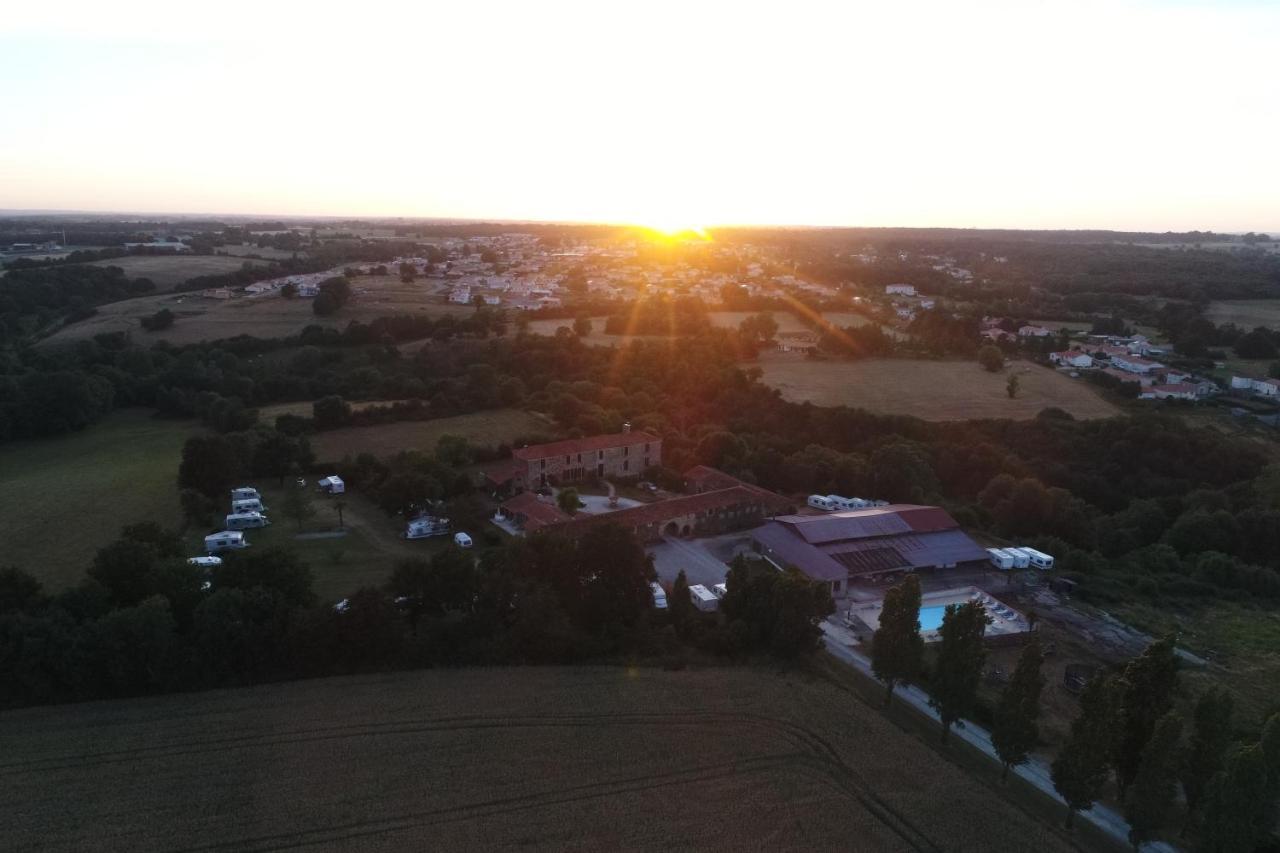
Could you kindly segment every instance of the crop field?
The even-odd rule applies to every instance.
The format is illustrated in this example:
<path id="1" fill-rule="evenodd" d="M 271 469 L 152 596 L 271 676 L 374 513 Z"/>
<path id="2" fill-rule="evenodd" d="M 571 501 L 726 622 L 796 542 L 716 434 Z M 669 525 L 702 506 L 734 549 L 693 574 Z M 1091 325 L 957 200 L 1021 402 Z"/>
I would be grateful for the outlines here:
<path id="1" fill-rule="evenodd" d="M 266 259 L 274 260 L 290 258 L 294 255 L 305 256 L 306 252 L 302 251 L 297 252 L 269 247 L 260 247 L 255 244 L 246 243 L 244 244 L 227 244 L 217 247 L 214 251 L 229 256 L 243 258 L 251 256 L 256 256 Z"/>
<path id="2" fill-rule="evenodd" d="M 89 338 L 100 333 L 128 331 L 140 342 L 163 340 L 180 345 L 227 338 L 243 334 L 264 337 L 278 337 L 296 334 L 309 324 L 344 329 L 354 318 L 366 322 L 378 317 L 406 313 L 467 315 L 476 309 L 470 307 L 446 304 L 437 291 L 440 285 L 420 280 L 405 285 L 398 277 L 360 277 L 354 282 L 352 301 L 336 314 L 326 317 L 314 316 L 311 299 L 285 299 L 278 296 L 217 300 L 190 293 L 168 294 L 143 297 L 100 306 L 95 316 L 63 328 L 46 340 L 50 344 Z M 161 309 L 168 308 L 178 317 L 173 326 L 161 332 L 145 332 L 140 325 L 140 319 Z M 240 259 L 218 258 L 217 260 L 240 263 Z"/>
<path id="3" fill-rule="evenodd" d="M 1280 330 L 1280 299 L 1259 299 L 1255 300 L 1231 300 L 1210 302 L 1207 314 L 1208 319 L 1216 324 L 1233 323 L 1244 329 L 1250 330 L 1259 326 L 1264 326 L 1274 330 Z"/>
<path id="4" fill-rule="evenodd" d="M 423 421 L 406 421 L 370 426 L 349 427 L 321 432 L 310 437 L 318 461 L 337 461 L 348 455 L 354 456 L 366 452 L 381 456 L 388 456 L 403 450 L 433 451 L 440 437 L 447 435 L 458 435 L 477 445 L 495 445 L 523 435 L 546 434 L 552 430 L 551 421 L 531 413 L 514 409 L 499 409 Z"/>
<path id="5" fill-rule="evenodd" d="M 22 567 L 40 579 L 51 592 L 79 582 L 98 548 L 117 537 L 121 526 L 150 519 L 170 528 L 181 524 L 176 478 L 183 441 L 200 428 L 193 422 L 157 420 L 140 410 L 124 410 L 81 432 L 44 441 L 13 442 L 0 447 L 0 540 L 5 548 L 0 563 Z"/>
<path id="6" fill-rule="evenodd" d="M 908 415 L 934 421 L 992 418 L 1030 419 L 1047 407 L 1058 407 L 1080 418 L 1101 418 L 1117 414 L 1119 410 L 1082 381 L 1074 380 L 1052 370 L 1023 362 L 1013 362 L 1000 373 L 989 373 L 970 361 L 938 361 L 895 359 L 872 359 L 856 361 L 814 361 L 794 354 L 770 353 L 761 356 L 757 364 L 763 371 L 763 382 L 779 389 L 787 400 L 825 405 L 845 405 L 883 414 Z M 1006 397 L 1006 379 L 1011 370 L 1018 375 L 1021 387 L 1015 400 Z"/>
<path id="7" fill-rule="evenodd" d="M 645 669 L 540 667 L 399 673 L 329 679 L 203 693 L 17 711 L 0 714 L 0 741 L 8 792 L 0 812 L 0 849 L 133 851 L 309 848 L 401 850 L 560 849 L 874 850 L 881 851 L 999 850 L 1056 853 L 1077 848 L 829 680 L 743 668 L 672 672 Z"/>
<path id="8" fill-rule="evenodd" d="M 158 291 L 166 291 L 196 276 L 223 274 L 241 269 L 245 263 L 253 264 L 260 263 L 250 259 L 219 256 L 184 255 L 180 256 L 134 256 L 90 262 L 98 266 L 114 266 L 123 269 L 126 276 L 133 278 L 148 278 L 154 282 Z"/>
<path id="9" fill-rule="evenodd" d="M 630 340 L 659 340 L 664 336 L 648 335 L 610 335 L 603 332 L 607 317 L 592 317 L 592 333 L 584 339 L 584 343 L 595 346 L 610 346 Z M 531 334 L 554 335 L 560 327 L 573 328 L 573 318 L 532 320 L 527 328 Z M 743 320 L 755 312 L 741 312 L 719 311 L 708 315 L 713 326 L 721 328 L 737 328 Z M 875 322 L 861 314 L 834 312 L 822 316 L 836 327 L 857 327 Z M 771 312 L 781 332 L 794 332 L 809 331 L 810 327 L 789 311 Z"/>

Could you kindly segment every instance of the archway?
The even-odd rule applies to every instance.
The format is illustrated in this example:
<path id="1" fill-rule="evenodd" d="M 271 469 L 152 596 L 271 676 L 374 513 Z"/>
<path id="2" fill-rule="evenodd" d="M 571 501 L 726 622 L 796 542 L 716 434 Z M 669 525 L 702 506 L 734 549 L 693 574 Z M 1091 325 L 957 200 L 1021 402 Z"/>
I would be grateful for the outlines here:
<path id="1" fill-rule="evenodd" d="M 669 536 L 677 536 L 679 532 L 676 522 L 672 521 L 667 523 L 663 529 L 663 534 Z"/>

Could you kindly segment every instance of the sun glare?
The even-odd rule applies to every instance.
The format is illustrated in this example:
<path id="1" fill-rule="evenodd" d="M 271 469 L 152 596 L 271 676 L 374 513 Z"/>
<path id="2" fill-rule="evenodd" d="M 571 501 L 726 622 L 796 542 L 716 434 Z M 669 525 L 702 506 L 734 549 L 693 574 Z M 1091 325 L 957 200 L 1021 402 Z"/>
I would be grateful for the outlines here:
<path id="1" fill-rule="evenodd" d="M 674 218 L 658 218 L 646 222 L 640 223 L 640 227 L 668 240 L 683 239 L 693 239 L 706 240 L 710 239 L 705 227 Z"/>

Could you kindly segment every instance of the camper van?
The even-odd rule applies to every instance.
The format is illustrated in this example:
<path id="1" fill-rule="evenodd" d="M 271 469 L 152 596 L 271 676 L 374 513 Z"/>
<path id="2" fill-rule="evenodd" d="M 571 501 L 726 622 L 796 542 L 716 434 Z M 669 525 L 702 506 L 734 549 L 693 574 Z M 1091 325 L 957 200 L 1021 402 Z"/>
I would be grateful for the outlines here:
<path id="1" fill-rule="evenodd" d="M 449 530 L 449 523 L 448 519 L 427 516 L 411 520 L 402 536 L 407 539 L 414 539 L 427 538 L 447 534 Z"/>
<path id="2" fill-rule="evenodd" d="M 654 607 L 659 610 L 664 610 L 668 609 L 668 604 L 666 594 L 663 588 L 656 582 L 651 582 L 650 587 L 652 592 Z"/>
<path id="3" fill-rule="evenodd" d="M 259 498 L 249 498 L 245 499 L 233 499 L 231 503 L 231 508 L 233 513 L 265 512 L 266 508 Z"/>
<path id="4" fill-rule="evenodd" d="M 712 590 L 718 599 L 723 599 L 727 594 L 727 583 L 720 583 L 713 585 Z"/>
<path id="5" fill-rule="evenodd" d="M 231 490 L 231 497 L 232 501 L 253 499 L 254 500 L 260 500 L 260 495 L 256 489 L 252 487 L 239 487 Z"/>
<path id="6" fill-rule="evenodd" d="M 689 585 L 689 591 L 691 599 L 696 609 L 703 612 L 713 612 L 718 609 L 719 603 L 719 599 L 705 586 L 701 584 Z"/>
<path id="7" fill-rule="evenodd" d="M 249 545 L 242 532 L 236 531 L 223 531 L 206 536 L 204 540 L 206 552 L 210 554 L 226 550 L 236 550 L 244 548 Z"/>
<path id="8" fill-rule="evenodd" d="M 1030 562 L 1030 557 L 1026 550 L 1018 547 L 1004 549 L 1005 552 L 1012 556 L 1014 563 L 1014 568 L 1021 569 L 1029 568 Z"/>
<path id="9" fill-rule="evenodd" d="M 1053 568 L 1054 564 L 1054 559 L 1052 556 L 1031 548 L 1022 548 L 1021 550 L 1028 556 L 1030 565 L 1035 568 L 1041 570 L 1048 570 Z"/>
<path id="10" fill-rule="evenodd" d="M 345 484 L 343 480 L 336 475 L 331 475 L 319 480 L 318 484 L 320 491 L 330 495 L 344 494 L 345 490 Z"/>
<path id="11" fill-rule="evenodd" d="M 1002 570 L 1009 570 L 1013 568 L 1015 564 L 1015 558 L 1004 549 L 996 548 L 988 548 L 987 551 L 992 565 L 996 568 Z"/>
<path id="12" fill-rule="evenodd" d="M 837 509 L 836 505 L 829 496 L 817 495 L 808 496 L 807 502 L 809 506 L 818 509 L 829 512 Z"/>
<path id="13" fill-rule="evenodd" d="M 230 513 L 225 518 L 225 523 L 228 530 L 239 530 L 264 527 L 270 524 L 269 519 L 258 512 Z"/>

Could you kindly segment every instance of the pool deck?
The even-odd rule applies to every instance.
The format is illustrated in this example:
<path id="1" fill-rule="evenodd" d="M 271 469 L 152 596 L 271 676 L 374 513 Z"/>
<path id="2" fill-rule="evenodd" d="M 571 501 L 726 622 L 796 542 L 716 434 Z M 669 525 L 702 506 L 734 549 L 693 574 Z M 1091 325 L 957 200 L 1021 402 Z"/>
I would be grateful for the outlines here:
<path id="1" fill-rule="evenodd" d="M 991 621 L 986 630 L 986 636 L 1010 635 L 1030 631 L 1030 626 L 1025 616 L 974 586 L 965 586 L 922 594 L 921 610 L 978 600 L 983 604 Z M 879 600 L 871 603 L 855 604 L 848 609 L 845 619 L 845 624 L 859 633 L 863 632 L 872 633 L 879 627 L 879 616 L 883 601 Z M 940 639 L 938 630 L 927 630 L 922 627 L 921 634 L 927 643 Z"/>

